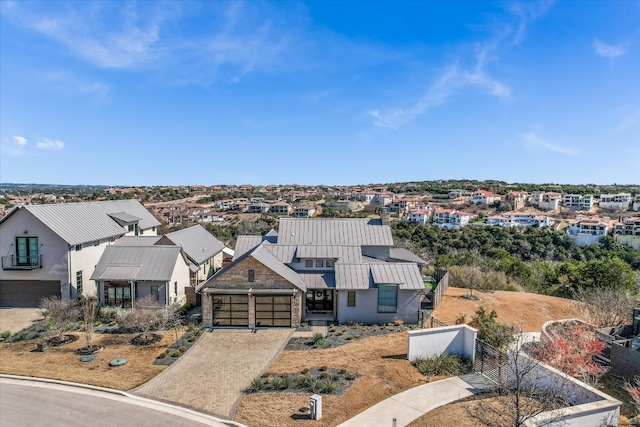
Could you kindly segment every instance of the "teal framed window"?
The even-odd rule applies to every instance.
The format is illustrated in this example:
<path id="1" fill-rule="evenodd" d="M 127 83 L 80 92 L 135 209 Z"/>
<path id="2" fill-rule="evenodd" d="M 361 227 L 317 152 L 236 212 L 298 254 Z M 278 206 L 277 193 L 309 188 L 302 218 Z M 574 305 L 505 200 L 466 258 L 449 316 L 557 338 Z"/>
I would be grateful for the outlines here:
<path id="1" fill-rule="evenodd" d="M 397 285 L 390 285 L 386 284 L 384 285 L 380 284 L 382 285 L 378 285 L 378 313 L 393 313 L 397 312 L 397 293 L 398 288 Z"/>

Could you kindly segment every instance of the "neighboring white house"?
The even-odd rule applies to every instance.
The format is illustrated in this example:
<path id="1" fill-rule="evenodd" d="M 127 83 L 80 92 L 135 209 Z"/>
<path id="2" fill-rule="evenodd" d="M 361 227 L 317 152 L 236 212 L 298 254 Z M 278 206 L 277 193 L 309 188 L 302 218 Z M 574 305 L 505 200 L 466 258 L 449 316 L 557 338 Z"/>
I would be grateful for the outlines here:
<path id="1" fill-rule="evenodd" d="M 191 277 L 192 285 L 196 285 L 210 277 L 217 271 L 222 268 L 223 262 L 225 245 L 200 225 L 196 225 L 191 227 L 166 234 L 164 237 L 172 243 L 182 248 L 190 263 L 193 273 Z"/>
<path id="2" fill-rule="evenodd" d="M 634 200 L 632 209 L 635 211 L 640 211 L 640 195 L 636 195 L 635 199 Z"/>
<path id="3" fill-rule="evenodd" d="M 531 205 L 541 210 L 545 210 L 556 211 L 559 207 L 562 200 L 562 194 L 555 192 L 533 192 L 530 201 Z"/>
<path id="4" fill-rule="evenodd" d="M 485 222 L 486 224 L 491 225 L 507 227 L 526 227 L 533 226 L 542 227 L 551 225 L 553 221 L 550 217 L 533 213 L 519 212 L 507 212 L 502 214 L 489 217 Z"/>
<path id="5" fill-rule="evenodd" d="M 488 191 L 484 190 L 476 190 L 472 196 L 472 200 L 474 204 L 491 204 L 497 201 L 501 201 L 501 196 L 498 194 L 492 193 Z"/>
<path id="6" fill-rule="evenodd" d="M 265 236 L 240 236 L 236 245 L 233 262 L 218 272 L 198 289 L 202 295 L 203 321 L 206 326 L 297 326 L 303 318 L 320 321 L 341 322 L 385 323 L 400 319 L 408 323 L 417 323 L 420 306 L 420 298 L 424 287 L 418 261 L 423 261 L 411 253 L 394 248 L 390 227 L 379 220 L 363 219 L 310 219 L 282 218 L 279 233 L 271 232 Z"/>
<path id="7" fill-rule="evenodd" d="M 258 214 L 266 213 L 269 212 L 270 206 L 270 205 L 263 202 L 252 202 L 248 207 L 247 213 Z"/>
<path id="8" fill-rule="evenodd" d="M 563 207 L 574 210 L 590 211 L 592 209 L 594 202 L 594 196 L 590 194 L 583 195 L 577 194 L 565 194 L 563 200 Z"/>
<path id="9" fill-rule="evenodd" d="M 625 219 L 621 222 L 617 222 L 614 226 L 614 239 L 618 242 L 631 247 L 640 252 L 640 217 L 630 217 Z"/>
<path id="10" fill-rule="evenodd" d="M 71 203 L 17 206 L 0 220 L 0 253 L 2 257 L 2 269 L 0 273 L 0 306 L 38 306 L 40 298 L 55 295 L 66 299 L 75 298 L 82 294 L 96 294 L 95 283 L 90 281 L 91 274 L 106 248 L 121 237 L 138 235 L 151 236 L 157 235 L 156 228 L 161 223 L 136 200 Z"/>
<path id="11" fill-rule="evenodd" d="M 392 203 L 394 197 L 393 194 L 389 193 L 375 193 L 373 198 L 371 199 L 371 203 L 376 203 L 381 205 L 382 206 L 387 206 Z"/>
<path id="12" fill-rule="evenodd" d="M 272 213 L 276 215 L 288 215 L 290 214 L 292 209 L 290 204 L 289 204 L 285 202 L 279 202 L 272 204 L 269 209 L 269 213 Z"/>
<path id="13" fill-rule="evenodd" d="M 602 194 L 600 197 L 599 207 L 603 209 L 616 210 L 628 210 L 631 204 L 632 198 L 631 193 L 620 193 L 616 194 Z"/>
<path id="14" fill-rule="evenodd" d="M 298 206 L 300 207 L 296 207 L 294 211 L 293 216 L 297 218 L 309 218 L 313 216 L 316 212 L 316 210 L 314 207 L 306 206 Z"/>
<path id="15" fill-rule="evenodd" d="M 591 244 L 598 243 L 601 238 L 607 235 L 612 224 L 609 217 L 585 217 L 577 216 L 574 220 L 570 221 L 567 230 L 568 235 L 573 238 L 576 244 L 580 246 L 587 246 Z"/>
<path id="16" fill-rule="evenodd" d="M 425 209 L 410 209 L 408 213 L 404 216 L 403 220 L 410 222 L 422 224 L 427 224 L 429 221 L 432 213 L 432 209 L 423 208 Z"/>
<path id="17" fill-rule="evenodd" d="M 437 209 L 434 214 L 434 218 L 433 225 L 440 228 L 455 229 L 459 229 L 464 226 L 468 224 L 473 216 L 471 213 L 464 212 L 453 209 Z"/>
<path id="18" fill-rule="evenodd" d="M 449 199 L 456 199 L 460 197 L 464 198 L 465 199 L 471 199 L 473 196 L 473 192 L 466 190 L 458 189 L 454 189 L 449 191 L 448 195 Z"/>

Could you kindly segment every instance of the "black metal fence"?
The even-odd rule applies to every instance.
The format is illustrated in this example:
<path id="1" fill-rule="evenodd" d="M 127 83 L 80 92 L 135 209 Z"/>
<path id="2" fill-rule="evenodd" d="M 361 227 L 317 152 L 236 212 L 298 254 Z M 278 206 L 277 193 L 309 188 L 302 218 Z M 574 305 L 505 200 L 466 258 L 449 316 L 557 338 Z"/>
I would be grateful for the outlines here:
<path id="1" fill-rule="evenodd" d="M 490 380 L 489 387 L 499 387 L 507 384 L 508 366 L 508 362 L 509 358 L 507 353 L 483 341 L 476 339 L 475 348 L 475 358 L 473 367 L 475 372 L 481 374 Z"/>
<path id="2" fill-rule="evenodd" d="M 437 327 L 450 326 L 445 323 L 436 319 L 430 315 L 431 310 L 419 311 L 419 323 L 422 328 L 433 328 Z"/>

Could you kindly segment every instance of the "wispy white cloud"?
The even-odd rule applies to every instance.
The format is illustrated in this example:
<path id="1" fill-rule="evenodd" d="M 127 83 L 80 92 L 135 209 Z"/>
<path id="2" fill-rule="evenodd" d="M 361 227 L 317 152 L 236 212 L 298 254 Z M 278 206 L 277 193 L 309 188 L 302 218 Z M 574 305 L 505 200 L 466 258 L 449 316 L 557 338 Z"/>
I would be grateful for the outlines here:
<path id="1" fill-rule="evenodd" d="M 372 109 L 366 112 L 375 126 L 394 129 L 435 107 L 444 103 L 464 89 L 469 88 L 474 88 L 487 95 L 497 97 L 504 100 L 511 98 L 512 90 L 508 85 L 492 75 L 489 70 L 489 64 L 498 60 L 503 51 L 520 43 L 525 36 L 527 28 L 531 21 L 543 15 L 551 7 L 552 1 L 543 2 L 510 3 L 507 8 L 511 15 L 511 21 L 492 25 L 492 37 L 482 42 L 475 43 L 472 54 L 466 59 L 473 65 L 465 67 L 462 60 L 456 60 L 449 63 L 435 80 L 428 88 L 425 95 L 416 101 L 409 107 L 385 109 Z"/>
<path id="2" fill-rule="evenodd" d="M 602 57 L 607 58 L 614 58 L 619 57 L 627 53 L 627 49 L 623 44 L 616 46 L 607 44 L 597 39 L 595 39 L 593 43 L 593 47 L 596 54 Z"/>
<path id="3" fill-rule="evenodd" d="M 36 146 L 38 149 L 50 151 L 58 151 L 63 149 L 65 145 L 62 141 L 55 139 L 44 138 L 40 138 L 37 143 Z"/>
<path id="4" fill-rule="evenodd" d="M 25 137 L 21 136 L 13 136 L 12 138 L 17 144 L 21 146 L 25 146 L 26 145 L 28 141 Z"/>
<path id="5" fill-rule="evenodd" d="M 573 148 L 569 147 L 565 147 L 548 141 L 539 136 L 538 134 L 532 132 L 528 133 L 521 134 L 517 137 L 529 148 L 533 148 L 542 149 L 550 151 L 567 155 L 578 155 L 579 151 Z"/>

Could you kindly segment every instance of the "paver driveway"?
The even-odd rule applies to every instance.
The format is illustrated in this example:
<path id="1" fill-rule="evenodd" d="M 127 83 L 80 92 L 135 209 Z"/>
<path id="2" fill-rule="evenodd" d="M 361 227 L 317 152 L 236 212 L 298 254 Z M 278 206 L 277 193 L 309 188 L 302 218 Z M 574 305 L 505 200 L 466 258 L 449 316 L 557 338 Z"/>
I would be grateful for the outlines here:
<path id="1" fill-rule="evenodd" d="M 243 392 L 254 378 L 260 375 L 271 363 L 284 347 L 292 333 L 293 329 L 277 329 L 273 328 L 253 333 L 249 330 L 215 330 L 202 336 L 194 346 L 171 366 L 156 377 L 134 390 L 132 394 L 178 404 L 225 418 L 232 419 Z"/>
<path id="2" fill-rule="evenodd" d="M 4 308 L 0 308 L 0 330 L 4 331 L 8 330 L 13 334 L 32 325 L 35 320 L 42 319 L 41 310 L 37 308 Z"/>

